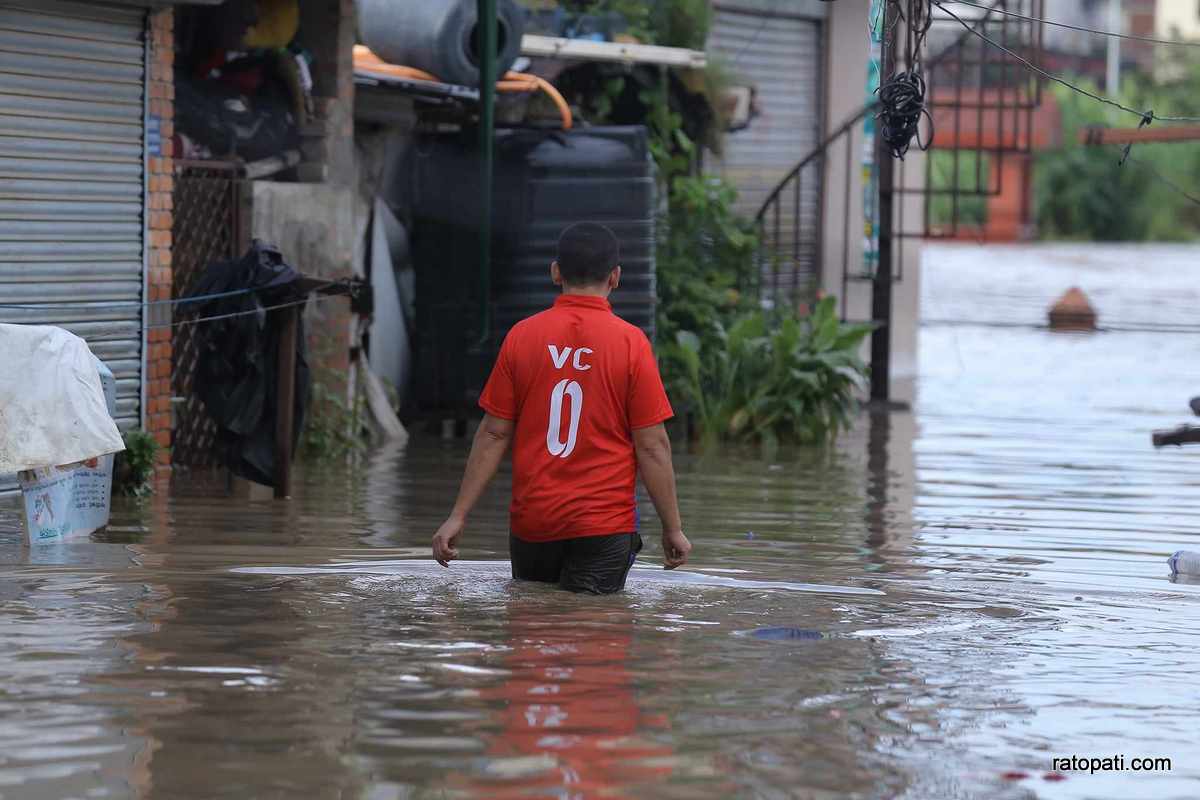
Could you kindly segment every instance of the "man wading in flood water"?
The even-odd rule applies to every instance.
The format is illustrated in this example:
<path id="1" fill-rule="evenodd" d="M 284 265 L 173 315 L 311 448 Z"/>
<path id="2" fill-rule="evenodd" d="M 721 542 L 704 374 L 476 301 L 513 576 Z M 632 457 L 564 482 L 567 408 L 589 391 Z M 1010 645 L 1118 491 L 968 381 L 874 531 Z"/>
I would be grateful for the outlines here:
<path id="1" fill-rule="evenodd" d="M 509 545 L 514 579 L 554 583 L 570 591 L 604 594 L 620 591 L 641 546 L 636 505 L 636 478 L 639 470 L 663 525 L 662 542 L 666 570 L 685 564 L 691 545 L 682 530 L 676 495 L 670 442 L 663 423 L 673 415 L 648 338 L 640 330 L 615 316 L 607 298 L 620 282 L 618 242 L 607 226 L 582 222 L 568 228 L 561 236 L 550 277 L 564 291 L 552 308 L 518 323 L 507 335 L 479 404 L 486 413 L 475 437 L 455 507 L 433 539 L 433 555 L 443 567 L 458 556 L 457 545 L 468 515 L 495 474 L 511 442 L 513 450 L 513 479 Z"/>

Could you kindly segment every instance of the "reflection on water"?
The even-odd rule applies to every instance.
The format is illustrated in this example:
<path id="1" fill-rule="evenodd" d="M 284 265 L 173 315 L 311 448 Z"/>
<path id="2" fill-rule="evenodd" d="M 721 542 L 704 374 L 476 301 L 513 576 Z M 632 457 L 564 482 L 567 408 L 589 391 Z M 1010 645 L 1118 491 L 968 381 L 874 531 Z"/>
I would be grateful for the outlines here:
<path id="1" fill-rule="evenodd" d="M 355 473 L 310 469 L 302 478 L 303 496 L 288 505 L 213 497 L 211 487 L 181 482 L 172 497 L 117 508 L 112 529 L 95 540 L 30 551 L 21 547 L 13 503 L 0 503 L 0 798 L 418 797 L 1047 797 L 1195 797 L 1200 776 L 1195 673 L 1200 585 L 1169 581 L 1165 557 L 1178 548 L 1200 549 L 1198 451 L 1153 452 L 1148 432 L 1181 421 L 1197 388 L 1189 363 L 1198 337 L 1134 332 L 1059 337 L 1037 329 L 934 324 L 924 328 L 918 401 L 912 413 L 864 414 L 857 428 L 830 452 L 680 454 L 681 501 L 698 556 L 686 574 L 638 568 L 623 596 L 593 599 L 511 582 L 505 566 L 504 491 L 492 492 L 472 524 L 462 562 L 447 572 L 422 559 L 464 463 L 464 443 L 419 442 L 406 452 L 377 453 Z M 927 306 L 944 322 L 972 311 L 970 299 L 1004 297 L 1010 322 L 1099 268 L 1084 248 L 1005 252 L 1021 281 L 1000 282 L 994 254 L 951 247 L 931 253 L 925 275 Z M 1102 318 L 1125 318 L 1170 301 L 1169 285 L 1185 288 L 1188 275 L 1172 270 L 1143 279 L 1147 293 L 1100 291 Z M 1053 775 L 1054 756 L 1172 757 L 1171 772 Z M 654 535 L 643 563 L 657 559 Z"/>

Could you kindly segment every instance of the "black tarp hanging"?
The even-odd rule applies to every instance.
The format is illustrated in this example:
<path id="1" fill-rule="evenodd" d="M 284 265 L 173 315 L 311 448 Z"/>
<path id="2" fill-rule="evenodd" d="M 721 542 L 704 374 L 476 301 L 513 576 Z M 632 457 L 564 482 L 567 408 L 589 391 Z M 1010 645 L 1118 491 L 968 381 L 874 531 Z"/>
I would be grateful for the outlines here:
<path id="1" fill-rule="evenodd" d="M 276 484 L 275 443 L 278 365 L 277 350 L 281 330 L 270 307 L 304 300 L 299 281 L 304 277 L 287 264 L 278 248 L 256 240 L 244 256 L 236 260 L 210 263 L 187 298 L 195 301 L 181 304 L 180 311 L 198 318 L 233 316 L 199 323 L 197 338 L 198 353 L 194 389 L 218 427 L 217 445 L 224 462 L 235 475 L 272 487 Z M 302 319 L 296 340 L 293 452 L 303 425 L 311 385 Z M 257 291 L 216 298 L 209 297 L 247 289 Z"/>

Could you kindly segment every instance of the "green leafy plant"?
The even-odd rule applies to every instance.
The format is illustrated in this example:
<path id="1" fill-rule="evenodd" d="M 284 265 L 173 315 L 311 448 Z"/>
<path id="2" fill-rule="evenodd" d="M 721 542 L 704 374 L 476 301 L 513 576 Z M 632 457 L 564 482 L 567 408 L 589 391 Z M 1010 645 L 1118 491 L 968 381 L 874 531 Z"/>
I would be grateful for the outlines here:
<path id="1" fill-rule="evenodd" d="M 597 16 L 614 15 L 620 19 L 625 33 L 643 43 L 651 43 L 655 40 L 654 9 L 642 0 L 559 0 L 558 5 L 572 14 L 580 16 L 589 15 Z"/>
<path id="2" fill-rule="evenodd" d="M 656 43 L 667 46 L 704 50 L 706 45 L 712 21 L 712 7 L 709 0 L 664 0 L 657 4 L 657 13 L 654 20 Z"/>
<path id="3" fill-rule="evenodd" d="M 697 49 L 704 49 L 712 19 L 712 11 L 708 0 L 657 0 L 651 3 L 644 0 L 559 0 L 558 5 L 574 15 L 598 15 L 613 14 L 621 19 L 625 33 L 642 43 Z M 542 0 L 524 0 L 523 5 L 534 10 L 546 10 L 556 5 Z"/>
<path id="4" fill-rule="evenodd" d="M 679 331 L 688 330 L 707 340 L 720 325 L 749 308 L 738 287 L 753 283 L 755 268 L 754 258 L 758 242 L 753 223 L 735 212 L 736 191 L 726 182 L 706 176 L 687 176 L 677 180 L 672 188 L 668 209 L 660 223 L 656 256 L 659 305 L 657 324 L 659 341 L 673 342 Z"/>
<path id="5" fill-rule="evenodd" d="M 126 449 L 116 457 L 114 465 L 113 486 L 114 493 L 141 497 L 153 492 L 153 480 L 160 446 L 152 433 L 137 429 L 124 433 L 123 440 Z"/>
<path id="6" fill-rule="evenodd" d="M 664 360 L 679 367 L 672 371 L 671 388 L 695 416 L 699 436 L 706 441 L 739 441 L 813 443 L 828 439 L 849 426 L 857 390 L 869 371 L 857 352 L 872 326 L 848 325 L 839 322 L 833 297 L 819 301 L 812 314 L 801 319 L 790 315 L 774 318 L 762 311 L 744 314 L 727 327 L 719 324 L 709 345 L 692 331 L 678 331 L 675 341 L 661 348 Z"/>
<path id="7" fill-rule="evenodd" d="M 606 79 L 602 85 L 602 91 L 598 92 L 590 100 L 589 116 L 598 119 L 608 119 L 611 115 L 615 104 L 617 100 L 626 89 L 626 78 L 622 76 L 613 76 Z"/>
<path id="8" fill-rule="evenodd" d="M 317 462 L 340 460 L 351 460 L 365 452 L 368 445 L 364 429 L 364 393 L 361 388 L 353 393 L 353 403 L 348 398 L 348 373 L 344 370 L 322 366 L 334 362 L 332 355 L 342 346 L 337 339 L 314 325 L 314 332 L 309 340 L 314 356 L 310 397 L 299 442 L 298 455 L 305 460 Z"/>
<path id="9" fill-rule="evenodd" d="M 646 124 L 652 133 L 650 147 L 663 185 L 670 186 L 676 177 L 690 172 L 699 159 L 698 141 L 720 153 L 725 120 L 721 119 L 725 91 L 732 81 L 728 67 L 713 59 L 704 70 L 679 70 L 669 74 L 663 70 L 640 68 L 618 72 L 589 64 L 569 71 L 563 89 L 588 121 L 598 124 Z M 543 11 L 557 6 L 573 16 L 617 17 L 625 34 L 645 44 L 704 50 L 713 18 L 709 0 L 661 0 L 652 4 L 639 0 L 522 0 L 527 9 Z M 620 104 L 624 113 L 614 113 Z"/>
<path id="10" fill-rule="evenodd" d="M 670 188 L 676 179 L 690 171 L 696 155 L 696 145 L 683 130 L 683 114 L 671 108 L 668 86 L 665 78 L 658 86 L 642 89 L 638 98 L 646 108 L 646 123 L 651 133 L 649 147 L 659 172 L 660 182 Z"/>
<path id="11" fill-rule="evenodd" d="M 348 402 L 340 389 L 339 382 L 318 377 L 313 383 L 309 407 L 300 441 L 300 457 L 310 461 L 346 460 L 364 453 L 367 448 L 367 441 L 363 434 L 363 423 L 362 392 L 355 392 L 355 403 Z"/>

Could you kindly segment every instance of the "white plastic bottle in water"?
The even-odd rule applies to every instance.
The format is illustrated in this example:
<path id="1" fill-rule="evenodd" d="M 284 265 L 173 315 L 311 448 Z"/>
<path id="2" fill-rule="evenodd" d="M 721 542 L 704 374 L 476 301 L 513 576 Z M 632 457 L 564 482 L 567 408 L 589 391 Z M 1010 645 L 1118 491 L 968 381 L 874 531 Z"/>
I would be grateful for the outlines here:
<path id="1" fill-rule="evenodd" d="M 1200 552 L 1180 550 L 1176 552 L 1167 560 L 1173 574 L 1190 575 L 1200 577 Z"/>

